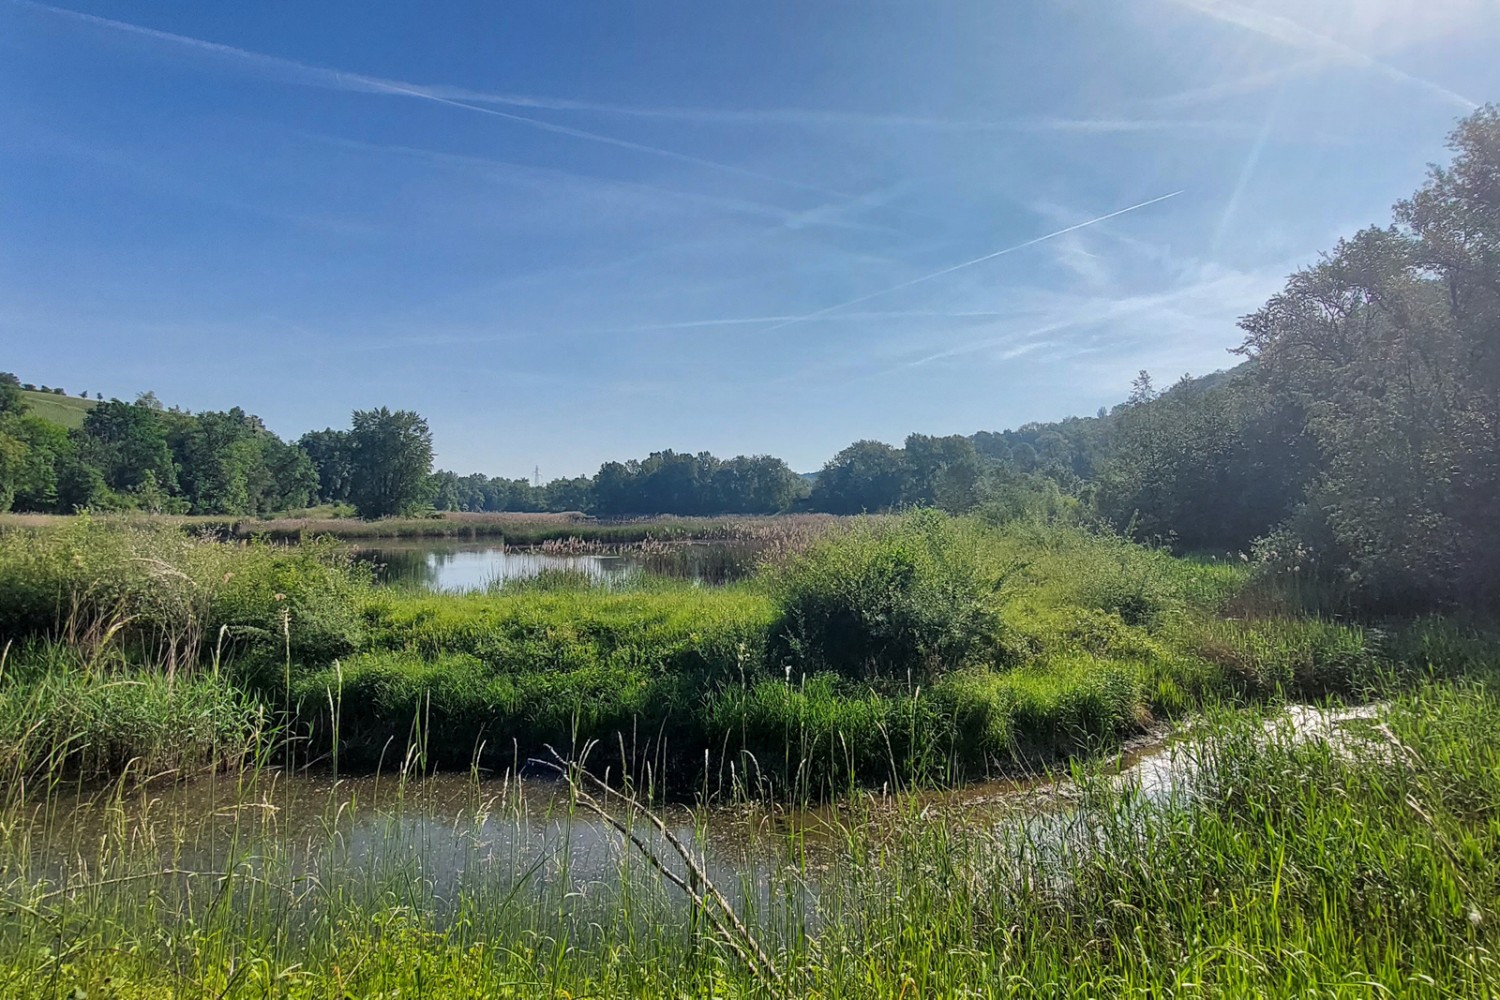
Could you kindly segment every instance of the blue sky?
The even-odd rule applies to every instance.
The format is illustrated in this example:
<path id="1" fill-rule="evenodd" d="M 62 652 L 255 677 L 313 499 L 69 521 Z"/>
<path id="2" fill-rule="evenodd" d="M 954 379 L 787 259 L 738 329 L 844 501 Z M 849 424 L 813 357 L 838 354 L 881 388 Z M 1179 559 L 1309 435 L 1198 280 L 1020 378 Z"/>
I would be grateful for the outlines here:
<path id="1" fill-rule="evenodd" d="M 442 467 L 510 475 L 573 475 L 659 448 L 776 454 L 809 471 L 853 439 L 995 429 L 1092 411 L 1121 399 L 1141 367 L 1163 381 L 1232 365 L 1237 320 L 1340 236 L 1388 217 L 1390 204 L 1416 187 L 1458 115 L 1500 95 L 1500 0 L 1269 0 L 1042 0 L 1013 3 L 593 3 L 77 2 L 66 8 L 0 0 L 0 366 L 33 381 L 130 398 L 143 389 L 194 410 L 244 405 L 284 435 L 346 423 L 351 409 L 382 404 L 416 409 L 430 419 Z"/>

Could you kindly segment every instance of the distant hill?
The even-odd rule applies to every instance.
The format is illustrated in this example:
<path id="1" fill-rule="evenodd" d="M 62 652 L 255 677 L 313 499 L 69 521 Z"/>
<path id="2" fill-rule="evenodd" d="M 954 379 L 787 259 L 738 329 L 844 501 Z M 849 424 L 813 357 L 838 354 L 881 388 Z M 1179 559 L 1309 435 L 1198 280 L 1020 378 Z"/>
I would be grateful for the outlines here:
<path id="1" fill-rule="evenodd" d="M 75 397 L 37 391 L 23 391 L 22 395 L 28 406 L 28 413 L 71 429 L 81 427 L 86 413 L 96 405 L 96 401 Z"/>

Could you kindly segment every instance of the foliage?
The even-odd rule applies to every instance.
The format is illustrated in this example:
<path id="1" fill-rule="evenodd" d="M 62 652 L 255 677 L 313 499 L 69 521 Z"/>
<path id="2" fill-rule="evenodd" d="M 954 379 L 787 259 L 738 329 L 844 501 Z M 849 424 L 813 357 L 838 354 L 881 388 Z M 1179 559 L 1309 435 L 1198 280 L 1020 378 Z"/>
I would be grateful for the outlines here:
<path id="1" fill-rule="evenodd" d="M 838 514 L 854 514 L 887 510 L 899 505 L 905 477 L 905 461 L 899 450 L 877 441 L 864 440 L 853 443 L 830 459 L 820 472 L 812 490 L 811 501 L 814 508 Z"/>
<path id="2" fill-rule="evenodd" d="M 963 528 L 939 512 L 922 509 L 895 521 L 866 521 L 818 542 L 783 570 L 774 583 L 779 617 L 771 633 L 773 656 L 790 659 L 809 672 L 826 669 L 850 678 L 885 680 L 908 678 L 912 671 L 931 676 L 992 653 L 998 638 L 998 619 L 993 597 L 1000 580 L 988 574 L 975 557 L 973 538 Z"/>
<path id="3" fill-rule="evenodd" d="M 1337 546 L 1334 557 L 1355 589 L 1374 602 L 1489 600 L 1500 577 L 1500 324 L 1500 191 L 1492 180 L 1500 166 L 1500 109 L 1489 105 L 1464 120 L 1452 135 L 1453 165 L 1433 168 L 1424 188 L 1396 206 L 1396 227 L 1368 229 L 1339 244 L 1322 262 L 1293 276 L 1285 290 L 1245 321 L 1245 351 L 1257 359 L 1271 388 L 1301 402 L 1307 413 L 1307 429 L 1327 458 L 1309 489 L 1309 513 L 1324 521 Z"/>
<path id="4" fill-rule="evenodd" d="M 92 651 L 122 645 L 168 658 L 169 663 L 191 665 L 211 650 L 256 652 L 262 657 L 275 657 L 289 648 L 295 658 L 321 661 L 353 650 L 364 637 L 357 599 L 368 583 L 344 555 L 319 544 L 292 548 L 252 542 L 229 544 L 192 538 L 168 526 L 124 518 L 82 517 L 60 530 L 0 532 L 0 637 L 46 636 Z"/>
<path id="5" fill-rule="evenodd" d="M 411 514 L 431 501 L 432 439 L 426 420 L 413 411 L 394 411 L 382 408 L 355 412 L 348 441 L 352 465 L 349 486 L 349 499 L 360 516 L 367 519 Z"/>
<path id="6" fill-rule="evenodd" d="M 782 460 L 767 456 L 739 456 L 725 461 L 707 453 L 685 454 L 669 450 L 654 453 L 639 461 L 605 463 L 594 478 L 590 492 L 591 510 L 604 516 L 669 512 L 686 515 L 706 515 L 730 513 L 763 514 L 785 511 L 806 492 L 801 480 Z"/>
<path id="7" fill-rule="evenodd" d="M 309 456 L 318 477 L 317 496 L 320 503 L 341 504 L 349 500 L 354 464 L 349 432 L 330 429 L 305 433 L 298 441 L 298 446 Z"/>

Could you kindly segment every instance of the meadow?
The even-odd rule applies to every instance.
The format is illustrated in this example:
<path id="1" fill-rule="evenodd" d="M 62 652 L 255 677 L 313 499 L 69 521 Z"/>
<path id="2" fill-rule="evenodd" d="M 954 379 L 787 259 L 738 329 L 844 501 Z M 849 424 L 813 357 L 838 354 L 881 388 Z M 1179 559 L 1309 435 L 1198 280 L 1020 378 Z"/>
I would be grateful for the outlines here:
<path id="1" fill-rule="evenodd" d="M 1448 618 L 1354 622 L 1306 613 L 1317 596 L 1266 577 L 1248 561 L 1183 559 L 1078 525 L 988 522 L 920 512 L 791 528 L 751 579 L 717 588 L 650 578 L 614 589 L 563 572 L 463 596 L 378 587 L 337 541 L 218 540 L 150 519 L 87 517 L 0 533 L 0 903 L 11 915 L 0 934 L 0 996 L 577 996 L 1484 995 L 1494 977 L 1500 707 L 1486 687 L 1495 665 L 1493 636 Z M 623 828 L 613 867 L 571 880 L 569 853 L 498 852 L 478 831 L 498 815 L 519 827 L 597 823 L 596 805 Z M 302 826 L 277 808 L 277 784 L 305 771 L 330 777 L 381 773 L 400 790 L 397 808 L 373 818 L 353 799 Z M 758 828 L 771 860 L 705 881 L 652 824 L 675 802 L 692 807 L 683 853 L 703 864 L 705 825 L 729 814 Z M 1183 787 L 1162 798 L 1104 773 L 1124 746 L 1181 731 L 1193 764 Z M 1352 741 L 1305 738 L 1275 719 L 1286 699 L 1377 704 Z M 923 791 L 1040 774 L 1052 793 L 998 817 Z M 433 818 L 421 791 L 431 772 L 469 775 L 467 810 Z M 556 780 L 545 760 L 572 779 L 555 813 L 540 820 L 522 807 L 521 783 Z M 213 806 L 194 817 L 161 809 L 162 789 L 184 781 L 212 789 Z M 453 831 L 457 847 L 413 852 L 411 826 Z M 73 829 L 66 817 L 86 799 L 105 819 Z"/>

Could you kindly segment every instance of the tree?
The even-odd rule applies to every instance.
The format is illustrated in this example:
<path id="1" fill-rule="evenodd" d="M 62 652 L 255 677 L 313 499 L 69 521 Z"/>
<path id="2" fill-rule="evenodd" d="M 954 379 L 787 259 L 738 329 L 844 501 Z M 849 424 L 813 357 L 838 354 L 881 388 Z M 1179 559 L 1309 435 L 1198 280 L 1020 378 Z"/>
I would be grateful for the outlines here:
<path id="1" fill-rule="evenodd" d="M 811 492 L 810 502 L 815 509 L 842 514 L 881 511 L 897 506 L 901 501 L 908 473 L 907 465 L 902 451 L 884 443 L 871 440 L 860 440 L 846 447 L 824 465 Z"/>
<path id="2" fill-rule="evenodd" d="M 588 510 L 592 504 L 593 490 L 593 483 L 588 477 L 581 476 L 573 478 L 561 478 L 552 480 L 544 487 L 547 509 L 558 512 L 579 511 Z"/>
<path id="3" fill-rule="evenodd" d="M 1315 535 L 1331 538 L 1334 552 L 1321 552 L 1367 600 L 1390 602 L 1484 600 L 1500 591 L 1500 182 L 1500 108 L 1490 105 L 1463 120 L 1449 138 L 1455 157 L 1450 167 L 1433 167 L 1423 188 L 1396 207 L 1394 226 L 1369 228 L 1342 242 L 1318 264 L 1292 275 L 1284 291 L 1242 322 L 1247 337 L 1241 350 L 1257 360 L 1269 388 L 1300 405 L 1323 460 L 1295 529 L 1303 542 Z"/>
<path id="4" fill-rule="evenodd" d="M 176 492 L 176 472 L 167 438 L 167 427 L 162 414 L 146 402 L 129 404 L 114 399 L 89 410 L 75 439 L 80 460 L 96 467 L 108 489 L 126 494 L 145 485 L 150 475 L 152 488 L 171 494 Z"/>
<path id="5" fill-rule="evenodd" d="M 11 414 L 19 414 L 25 411 L 27 405 L 22 392 L 22 385 L 19 380 L 14 374 L 7 372 L 0 372 L 0 415 Z"/>
<path id="6" fill-rule="evenodd" d="M 382 407 L 374 410 L 355 411 L 349 438 L 352 457 L 350 499 L 360 517 L 367 519 L 413 513 L 431 501 L 432 441 L 427 421 L 413 411 L 393 411 Z"/>
<path id="7" fill-rule="evenodd" d="M 960 435 L 937 437 L 911 433 L 907 438 L 903 451 L 907 473 L 902 488 L 902 502 L 913 505 L 939 506 L 951 512 L 961 513 L 969 509 L 977 502 L 979 485 L 983 474 L 978 455 L 972 440 Z"/>
<path id="8" fill-rule="evenodd" d="M 318 479 L 317 496 L 319 501 L 325 503 L 343 503 L 348 501 L 353 474 L 353 450 L 349 432 L 330 429 L 305 433 L 298 441 L 298 445 L 310 458 Z"/>

